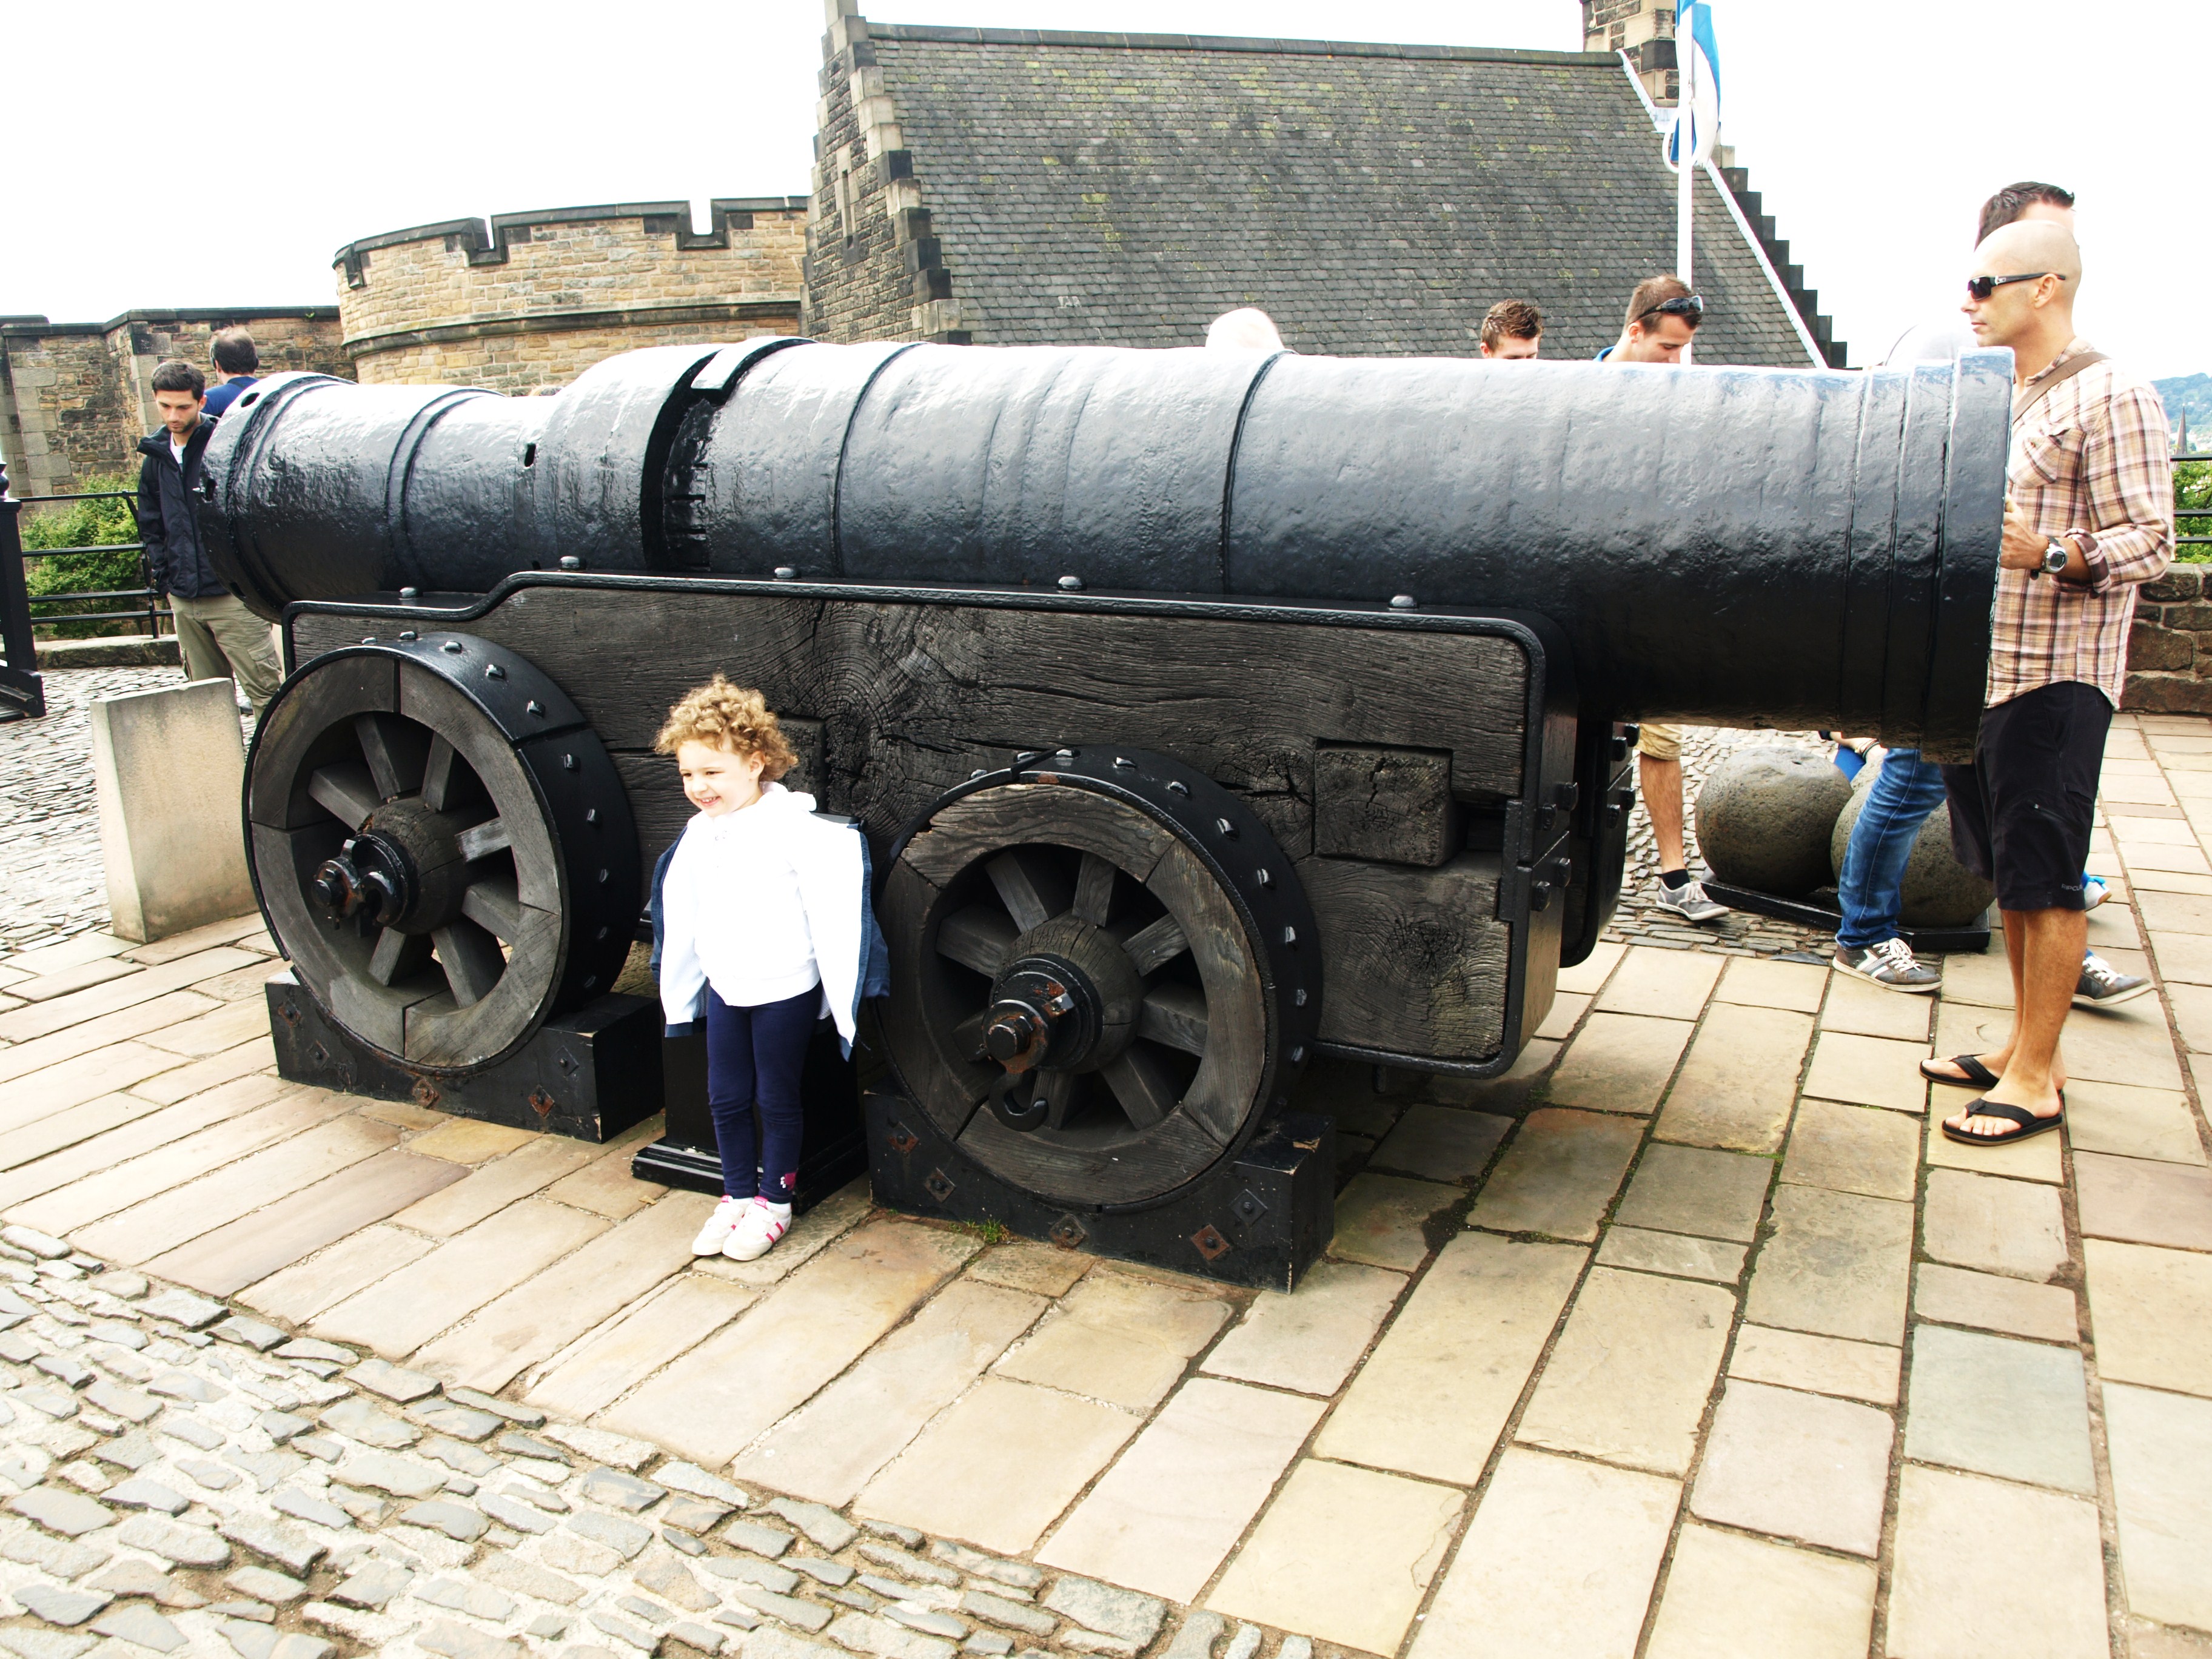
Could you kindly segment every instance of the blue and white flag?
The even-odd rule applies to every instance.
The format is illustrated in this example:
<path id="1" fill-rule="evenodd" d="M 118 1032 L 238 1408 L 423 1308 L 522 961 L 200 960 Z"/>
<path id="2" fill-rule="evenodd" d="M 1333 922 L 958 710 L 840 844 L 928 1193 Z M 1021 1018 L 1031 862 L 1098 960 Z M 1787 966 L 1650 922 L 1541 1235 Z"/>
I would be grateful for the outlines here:
<path id="1" fill-rule="evenodd" d="M 1664 140 L 1663 153 L 1668 168 L 1680 172 L 1686 127 L 1692 164 L 1701 164 L 1709 159 L 1718 131 L 1720 79 L 1710 0 L 1681 0 L 1676 15 L 1675 33 L 1680 98 Z"/>

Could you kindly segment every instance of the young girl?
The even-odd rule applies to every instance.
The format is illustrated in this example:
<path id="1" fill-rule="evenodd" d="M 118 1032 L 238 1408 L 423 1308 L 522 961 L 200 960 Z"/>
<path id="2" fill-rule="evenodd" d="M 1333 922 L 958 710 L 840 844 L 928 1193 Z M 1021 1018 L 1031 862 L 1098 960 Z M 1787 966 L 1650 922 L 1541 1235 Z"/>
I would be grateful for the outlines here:
<path id="1" fill-rule="evenodd" d="M 814 816 L 814 799 L 775 782 L 797 760 L 759 692 L 732 686 L 720 675 L 674 705 L 655 743 L 659 752 L 675 755 L 688 799 L 698 811 L 655 872 L 656 963 L 671 1036 L 705 1021 L 709 1102 L 722 1170 L 724 1196 L 693 1245 L 694 1254 L 751 1261 L 766 1253 L 788 1228 L 801 1148 L 801 1069 L 817 1018 L 833 1017 L 849 1054 L 860 996 L 882 994 L 883 942 L 868 905 L 866 844 L 851 823 Z M 763 1129 L 757 1146 L 755 1107 Z"/>

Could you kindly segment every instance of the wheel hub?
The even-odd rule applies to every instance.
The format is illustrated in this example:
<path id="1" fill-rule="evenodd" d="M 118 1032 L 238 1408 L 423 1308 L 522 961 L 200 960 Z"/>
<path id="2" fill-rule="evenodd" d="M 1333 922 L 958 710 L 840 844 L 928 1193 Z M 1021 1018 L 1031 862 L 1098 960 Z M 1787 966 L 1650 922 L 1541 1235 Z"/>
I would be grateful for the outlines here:
<path id="1" fill-rule="evenodd" d="M 313 890 L 334 926 L 352 921 L 365 935 L 381 927 L 395 925 L 414 902 L 416 885 L 414 869 L 403 848 L 392 840 L 371 832 L 347 838 L 336 856 L 322 863 L 312 878 Z"/>
<path id="2" fill-rule="evenodd" d="M 1048 1066 L 1070 1070 L 1079 1066 L 1095 1045 L 1100 1024 L 1098 994 L 1072 964 L 1048 955 L 1024 957 L 1009 964 L 995 987 L 984 1030 L 984 1044 L 991 1057 L 1012 1074 Z"/>
<path id="3" fill-rule="evenodd" d="M 383 803 L 342 845 L 337 854 L 318 867 L 311 879 L 312 890 L 334 926 L 352 921 L 366 934 L 385 927 L 418 935 L 447 925 L 460 915 L 465 891 L 465 854 L 460 841 L 469 820 L 431 808 L 417 796 Z"/>

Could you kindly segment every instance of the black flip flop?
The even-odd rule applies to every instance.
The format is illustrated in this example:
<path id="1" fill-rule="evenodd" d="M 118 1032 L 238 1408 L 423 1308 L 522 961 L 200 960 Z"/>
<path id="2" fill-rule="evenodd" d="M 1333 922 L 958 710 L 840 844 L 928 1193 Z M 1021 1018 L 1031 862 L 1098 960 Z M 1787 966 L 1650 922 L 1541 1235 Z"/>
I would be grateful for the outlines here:
<path id="1" fill-rule="evenodd" d="M 2045 1118 L 2024 1109 L 1979 1098 L 1959 1116 L 1986 1116 L 2003 1119 L 2017 1126 L 2013 1132 L 1996 1135 L 1979 1135 L 1955 1128 L 1947 1118 L 1942 1125 L 1946 1138 L 1960 1144 L 1986 1146 L 2008 1145 L 2061 1127 L 2064 1121 L 2063 1097 L 2061 1094 L 2061 1111 Z"/>
<path id="2" fill-rule="evenodd" d="M 1952 1076 L 1929 1069 L 1939 1061 L 1934 1060 L 1923 1060 L 1919 1066 L 1920 1073 L 1930 1081 L 1951 1086 L 1971 1086 L 1984 1090 L 1996 1087 L 2001 1079 L 1972 1054 L 1949 1057 L 1948 1063 L 1960 1068 L 1964 1076 Z"/>

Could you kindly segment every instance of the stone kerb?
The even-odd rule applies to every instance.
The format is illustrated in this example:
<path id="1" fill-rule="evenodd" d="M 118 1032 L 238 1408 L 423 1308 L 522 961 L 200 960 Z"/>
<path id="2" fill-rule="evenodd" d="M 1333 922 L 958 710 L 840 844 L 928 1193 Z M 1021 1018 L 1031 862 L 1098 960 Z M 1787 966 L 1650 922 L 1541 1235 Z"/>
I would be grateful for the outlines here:
<path id="1" fill-rule="evenodd" d="M 253 910 L 255 902 L 236 813 L 208 811 L 208 803 L 237 800 L 243 782 L 244 751 L 233 683 L 225 678 L 96 700 L 90 708 L 94 769 L 113 932 L 121 938 L 144 943 Z"/>

